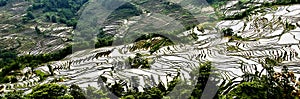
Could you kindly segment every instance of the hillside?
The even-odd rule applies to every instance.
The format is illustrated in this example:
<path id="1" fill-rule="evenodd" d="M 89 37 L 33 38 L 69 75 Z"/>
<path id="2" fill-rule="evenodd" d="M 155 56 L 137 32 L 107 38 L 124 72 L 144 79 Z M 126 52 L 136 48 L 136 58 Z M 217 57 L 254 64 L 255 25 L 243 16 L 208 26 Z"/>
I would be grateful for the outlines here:
<path id="1" fill-rule="evenodd" d="M 64 1 L 56 0 L 0 0 L 0 53 L 1 78 L 0 91 L 4 97 L 11 95 L 26 98 L 54 98 L 47 88 L 53 88 L 62 93 L 57 95 L 65 98 L 70 97 L 77 99 L 86 98 L 164 98 L 260 98 L 265 99 L 278 97 L 285 98 L 299 98 L 299 68 L 300 48 L 299 44 L 300 36 L 300 5 L 298 0 L 283 1 L 279 0 L 232 0 L 228 1 L 208 0 L 201 1 L 193 0 L 133 0 L 129 2 L 114 0 L 68 0 Z"/>

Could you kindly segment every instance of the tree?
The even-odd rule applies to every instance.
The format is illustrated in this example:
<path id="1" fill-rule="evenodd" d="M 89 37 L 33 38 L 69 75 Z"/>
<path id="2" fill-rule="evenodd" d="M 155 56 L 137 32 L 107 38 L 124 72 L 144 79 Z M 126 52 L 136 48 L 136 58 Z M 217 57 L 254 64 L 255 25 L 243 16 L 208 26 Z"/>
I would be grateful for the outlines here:
<path id="1" fill-rule="evenodd" d="M 7 0 L 0 0 L 0 6 L 5 6 L 7 4 Z"/>
<path id="2" fill-rule="evenodd" d="M 37 27 L 39 26 L 35 26 L 35 32 L 38 34 L 42 34 L 41 30 Z"/>
<path id="3" fill-rule="evenodd" d="M 87 99 L 109 99 L 108 96 L 108 95 L 107 91 L 102 90 L 104 89 L 99 90 L 91 86 L 88 86 L 86 89 L 86 90 L 85 94 Z"/>
<path id="4" fill-rule="evenodd" d="M 206 87 L 208 80 L 211 84 L 212 82 L 212 86 L 216 87 L 218 82 L 217 81 L 210 81 L 211 80 L 209 78 L 210 76 L 213 77 L 217 78 L 217 75 L 213 73 L 212 74 L 213 67 L 211 62 L 207 62 L 199 64 L 199 69 L 194 70 L 191 74 L 193 79 L 193 77 L 197 77 L 197 81 L 194 89 L 191 95 L 191 98 L 194 99 L 200 99 L 202 96 L 207 97 L 203 95 L 206 95 L 201 93 L 205 92 L 204 91 L 205 86 Z M 214 89 L 208 89 L 208 91 L 212 91 Z M 216 96 L 211 96 L 213 97 L 217 97 L 217 93 Z"/>
<path id="5" fill-rule="evenodd" d="M 71 96 L 72 95 L 74 98 L 75 99 L 86 99 L 86 98 L 83 93 L 83 91 L 79 86 L 75 85 L 71 85 L 69 89 L 71 89 L 69 91 Z"/>
<path id="6" fill-rule="evenodd" d="M 65 95 L 67 91 L 67 87 L 65 85 L 61 85 L 54 83 L 49 83 L 51 84 L 47 84 L 39 85 L 33 88 L 31 93 L 27 95 L 29 96 L 28 97 L 36 99 L 51 99 L 60 97 L 64 97 L 64 95 Z"/>
<path id="7" fill-rule="evenodd" d="M 222 29 L 222 32 L 224 36 L 232 36 L 234 34 L 233 29 L 229 28 L 225 28 L 227 29 Z"/>
<path id="8" fill-rule="evenodd" d="M 57 19 L 55 15 L 52 15 L 51 19 L 53 23 L 57 23 Z"/>
<path id="9" fill-rule="evenodd" d="M 34 19 L 35 17 L 31 11 L 28 11 L 26 15 L 26 17 L 30 20 Z"/>
<path id="10" fill-rule="evenodd" d="M 51 65 L 47 64 L 48 70 L 49 68 L 50 76 L 54 76 L 54 71 Z"/>
<path id="11" fill-rule="evenodd" d="M 244 82 L 240 84 L 230 92 L 227 96 L 225 95 L 226 98 L 232 98 L 234 97 L 238 99 L 268 99 L 267 95 L 268 89 L 267 91 L 267 86 L 265 86 L 265 84 L 258 82 L 254 81 L 256 82 Z"/>
<path id="12" fill-rule="evenodd" d="M 15 90 L 14 92 L 10 92 L 4 95 L 4 97 L 0 97 L 0 99 L 25 99 L 25 97 L 22 94 L 21 92 L 16 92 Z M 5 97 L 5 98 L 4 98 Z"/>
<path id="13" fill-rule="evenodd" d="M 74 97 L 72 95 L 66 94 L 63 96 L 59 96 L 58 99 L 74 99 Z"/>
<path id="14" fill-rule="evenodd" d="M 84 3 L 88 2 L 88 0 L 33 0 L 33 4 L 31 8 L 30 6 L 27 10 L 29 14 L 31 13 L 30 11 L 38 9 L 42 9 L 43 11 L 43 13 L 51 13 L 52 15 L 51 17 L 46 15 L 47 20 L 48 19 L 51 19 L 52 22 L 56 23 L 58 22 L 66 24 L 69 26 L 73 26 L 75 29 L 76 23 L 77 25 L 78 15 L 78 10 L 82 7 Z M 27 19 L 23 21 L 25 22 L 29 20 L 34 18 L 32 16 L 31 18 L 27 18 Z"/>
<path id="15" fill-rule="evenodd" d="M 24 23 L 28 22 L 30 20 L 35 19 L 35 17 L 31 11 L 28 11 L 24 17 L 22 19 Z"/>

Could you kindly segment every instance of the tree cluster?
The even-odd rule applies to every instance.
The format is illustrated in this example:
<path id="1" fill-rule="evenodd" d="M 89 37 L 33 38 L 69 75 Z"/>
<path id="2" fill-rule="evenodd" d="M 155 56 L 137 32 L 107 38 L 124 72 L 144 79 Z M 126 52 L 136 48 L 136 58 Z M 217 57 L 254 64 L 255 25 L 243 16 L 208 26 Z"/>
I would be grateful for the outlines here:
<path id="1" fill-rule="evenodd" d="M 78 13 L 79 9 L 89 0 L 33 0 L 33 5 L 27 9 L 29 13 L 30 12 L 35 11 L 35 10 L 42 9 L 43 13 L 45 14 L 46 20 L 56 23 L 63 23 L 69 25 L 67 26 L 71 26 L 75 27 L 76 26 L 78 17 L 79 17 Z M 34 18 L 32 18 L 28 17 L 29 20 Z"/>
<path id="2" fill-rule="evenodd" d="M 33 88 L 31 93 L 27 94 L 28 95 L 23 95 L 22 92 L 12 92 L 8 93 L 2 97 L 0 96 L 1 99 L 86 99 L 84 95 L 84 92 L 79 86 L 75 85 L 71 85 L 70 87 L 64 86 L 66 85 L 61 85 L 54 83 L 49 83 L 51 84 L 47 84 L 39 85 Z"/>
<path id="3" fill-rule="evenodd" d="M 8 2 L 8 0 L 0 0 L 0 7 L 3 6 L 5 6 Z"/>

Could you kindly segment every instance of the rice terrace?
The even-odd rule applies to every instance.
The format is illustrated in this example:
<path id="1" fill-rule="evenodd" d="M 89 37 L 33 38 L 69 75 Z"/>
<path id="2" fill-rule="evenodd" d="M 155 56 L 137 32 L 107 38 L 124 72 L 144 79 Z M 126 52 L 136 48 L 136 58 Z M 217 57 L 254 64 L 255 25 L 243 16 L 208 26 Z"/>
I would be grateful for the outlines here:
<path id="1" fill-rule="evenodd" d="M 231 99 L 300 99 L 300 0 L 0 0 L 0 99 L 7 99 L 120 99 Z"/>

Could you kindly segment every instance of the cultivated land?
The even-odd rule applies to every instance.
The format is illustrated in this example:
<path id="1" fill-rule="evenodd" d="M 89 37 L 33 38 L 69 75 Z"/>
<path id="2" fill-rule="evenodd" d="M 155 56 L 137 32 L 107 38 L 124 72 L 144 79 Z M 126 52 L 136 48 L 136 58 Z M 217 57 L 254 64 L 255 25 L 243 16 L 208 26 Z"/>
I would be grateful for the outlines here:
<path id="1" fill-rule="evenodd" d="M 275 72 L 280 72 L 283 66 L 287 66 L 289 70 L 299 77 L 300 45 L 299 47 L 300 35 L 300 4 L 269 4 L 277 1 L 252 0 L 233 0 L 217 7 L 206 6 L 194 7 L 198 5 L 193 5 L 185 4 L 184 1 L 176 1 L 176 3 L 181 3 L 184 9 L 195 8 L 190 11 L 197 11 L 193 14 L 196 19 L 203 17 L 204 22 L 200 22 L 188 28 L 180 25 L 193 21 L 194 20 L 187 20 L 183 17 L 176 17 L 176 13 L 167 13 L 166 15 L 175 17 L 179 22 L 173 20 L 165 19 L 156 13 L 144 12 L 139 15 L 114 21 L 106 24 L 103 29 L 104 33 L 127 39 L 125 34 L 135 31 L 143 32 L 147 32 L 148 28 L 144 29 L 145 26 L 159 24 L 161 27 L 153 29 L 162 30 L 170 30 L 178 28 L 183 28 L 188 30 L 181 30 L 174 36 L 177 38 L 185 38 L 188 42 L 183 42 L 171 41 L 176 39 L 166 39 L 163 37 L 154 37 L 131 43 L 118 44 L 111 46 L 104 47 L 79 51 L 73 53 L 60 60 L 44 63 L 35 68 L 24 68 L 17 77 L 18 82 L 10 83 L 1 83 L 1 91 L 5 93 L 16 90 L 22 90 L 26 93 L 31 93 L 30 89 L 36 85 L 54 82 L 68 86 L 75 84 L 83 88 L 90 86 L 96 87 L 100 84 L 108 85 L 113 84 L 119 81 L 125 81 L 127 86 L 137 87 L 140 91 L 145 87 L 152 87 L 162 83 L 167 87 L 169 81 L 170 81 L 180 73 L 181 80 L 188 81 L 191 77 L 191 72 L 198 68 L 199 63 L 203 63 L 210 61 L 215 69 L 213 72 L 221 74 L 219 79 L 225 80 L 240 81 L 245 79 L 245 74 L 257 74 L 257 70 L 263 75 L 267 75 L 266 64 L 273 64 Z M 25 12 L 21 8 L 31 4 L 26 2 L 15 2 L 0 8 L 0 37 L 0 48 L 17 50 L 20 55 L 30 54 L 35 55 L 54 52 L 64 48 L 71 43 L 70 39 L 74 28 L 61 23 L 44 22 L 37 19 L 33 22 L 18 25 L 17 23 L 22 23 L 20 19 Z M 36 33 L 36 27 L 43 32 L 42 36 Z M 152 6 L 146 6 L 141 10 L 144 11 Z M 105 82 L 98 78 L 106 78 Z M 154 4 L 157 2 L 151 2 L 148 4 Z M 208 15 L 200 15 L 205 12 Z M 40 76 L 41 73 L 48 76 Z"/>

